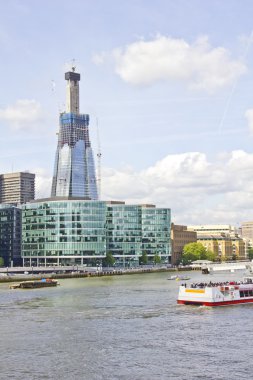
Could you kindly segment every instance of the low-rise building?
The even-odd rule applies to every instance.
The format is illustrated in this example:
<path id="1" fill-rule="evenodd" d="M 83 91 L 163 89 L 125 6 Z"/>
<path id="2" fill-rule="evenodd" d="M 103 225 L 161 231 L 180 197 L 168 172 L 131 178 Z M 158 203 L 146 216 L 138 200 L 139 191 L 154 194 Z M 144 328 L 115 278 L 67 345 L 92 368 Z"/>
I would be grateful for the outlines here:
<path id="1" fill-rule="evenodd" d="M 230 225 L 216 224 L 218 225 L 189 225 L 187 228 L 187 229 L 192 231 L 196 231 L 198 236 L 201 234 L 208 235 L 216 235 L 220 236 L 221 235 L 234 236 L 238 233 L 237 232 L 236 228 Z"/>
<path id="2" fill-rule="evenodd" d="M 102 260 L 106 256 L 106 252 L 111 252 L 115 258 L 118 265 L 131 266 L 138 264 L 140 255 L 145 251 L 151 263 L 154 256 L 159 255 L 162 262 L 170 262 L 170 208 L 157 208 L 153 205 L 127 205 L 123 202 L 110 202 L 90 200 L 82 198 L 57 197 L 55 198 L 43 199 L 28 203 L 22 206 L 22 254 L 24 266 L 38 265 L 94 265 Z"/>
<path id="3" fill-rule="evenodd" d="M 203 244 L 207 250 L 214 252 L 219 258 L 228 260 L 237 258 L 240 259 L 245 259 L 247 255 L 247 249 L 245 240 L 240 237 L 236 228 L 230 225 L 216 224 L 218 225 L 192 225 L 188 226 L 188 230 L 195 231 L 197 234 L 197 241 Z"/>
<path id="4" fill-rule="evenodd" d="M 209 235 L 199 234 L 197 237 L 197 241 L 201 243 L 206 249 L 214 252 L 220 260 L 246 259 L 245 252 L 245 244 L 244 240 L 238 237 L 231 237 L 224 234 L 216 235 Z"/>
<path id="5" fill-rule="evenodd" d="M 197 233 L 194 231 L 188 231 L 187 226 L 181 225 L 176 225 L 172 222 L 171 227 L 171 262 L 173 265 L 177 265 L 180 261 L 181 257 L 183 253 L 183 249 L 186 244 L 194 242 L 197 242 Z"/>

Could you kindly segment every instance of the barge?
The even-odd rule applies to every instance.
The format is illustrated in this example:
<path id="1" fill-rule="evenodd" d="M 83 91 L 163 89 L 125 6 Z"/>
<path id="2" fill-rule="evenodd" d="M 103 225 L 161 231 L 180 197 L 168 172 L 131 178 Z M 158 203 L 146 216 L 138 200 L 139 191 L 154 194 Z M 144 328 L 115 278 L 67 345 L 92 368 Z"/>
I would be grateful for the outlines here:
<path id="1" fill-rule="evenodd" d="M 177 302 L 179 304 L 189 305 L 216 306 L 222 306 L 240 304 L 253 303 L 253 282 L 252 278 L 246 278 L 241 282 L 230 282 L 208 283 L 186 284 L 182 284 L 179 288 L 179 292 Z"/>
<path id="2" fill-rule="evenodd" d="M 47 287 L 51 287 L 59 285 L 57 280 L 51 279 L 40 279 L 42 280 L 37 280 L 23 281 L 17 284 L 14 284 L 10 285 L 10 288 L 13 289 L 18 289 L 16 288 L 25 289 L 30 289 Z"/>

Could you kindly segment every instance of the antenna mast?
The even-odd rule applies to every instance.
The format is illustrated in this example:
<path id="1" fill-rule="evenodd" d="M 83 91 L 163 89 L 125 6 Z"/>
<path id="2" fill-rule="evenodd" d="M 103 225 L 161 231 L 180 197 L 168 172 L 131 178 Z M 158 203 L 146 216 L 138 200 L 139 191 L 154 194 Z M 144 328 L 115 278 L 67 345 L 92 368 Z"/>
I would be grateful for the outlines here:
<path id="1" fill-rule="evenodd" d="M 101 155 L 102 157 L 100 142 L 99 130 L 98 123 L 98 118 L 96 118 L 97 136 L 97 179 L 98 195 L 98 199 L 101 200 Z"/>

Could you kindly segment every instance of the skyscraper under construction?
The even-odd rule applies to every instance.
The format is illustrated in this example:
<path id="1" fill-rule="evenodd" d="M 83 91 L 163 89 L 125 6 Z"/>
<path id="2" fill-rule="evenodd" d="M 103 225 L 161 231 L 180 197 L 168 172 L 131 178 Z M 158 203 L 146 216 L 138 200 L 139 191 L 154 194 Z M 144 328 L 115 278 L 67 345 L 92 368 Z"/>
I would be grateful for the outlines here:
<path id="1" fill-rule="evenodd" d="M 53 197 L 63 196 L 66 197 L 84 197 L 93 200 L 98 200 L 97 183 L 95 173 L 95 167 L 92 150 L 89 137 L 89 115 L 79 113 L 79 88 L 80 74 L 75 72 L 75 67 L 72 67 L 72 71 L 65 73 L 65 79 L 67 83 L 66 112 L 60 113 L 60 125 L 58 137 L 58 144 L 56 153 L 51 195 Z"/>

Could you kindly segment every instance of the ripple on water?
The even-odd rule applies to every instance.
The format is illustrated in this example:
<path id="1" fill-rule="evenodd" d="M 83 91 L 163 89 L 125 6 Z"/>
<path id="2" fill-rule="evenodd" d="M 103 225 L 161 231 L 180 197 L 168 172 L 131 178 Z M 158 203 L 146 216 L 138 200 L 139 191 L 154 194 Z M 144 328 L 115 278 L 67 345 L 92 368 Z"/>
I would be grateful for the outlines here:
<path id="1" fill-rule="evenodd" d="M 123 276 L 107 281 L 100 279 L 76 279 L 64 280 L 56 291 L 52 289 L 43 289 L 43 291 L 14 292 L 0 287 L 1 301 L 0 311 L 1 361 L 1 378 L 6 379 L 82 379 L 97 380 L 101 379 L 142 380 L 164 379 L 191 380 L 226 380 L 251 379 L 253 371 L 250 356 L 253 346 L 253 335 L 250 321 L 253 313 L 253 305 L 219 308 L 195 307 L 176 304 L 178 284 L 167 280 L 167 273 L 145 275 Z"/>

